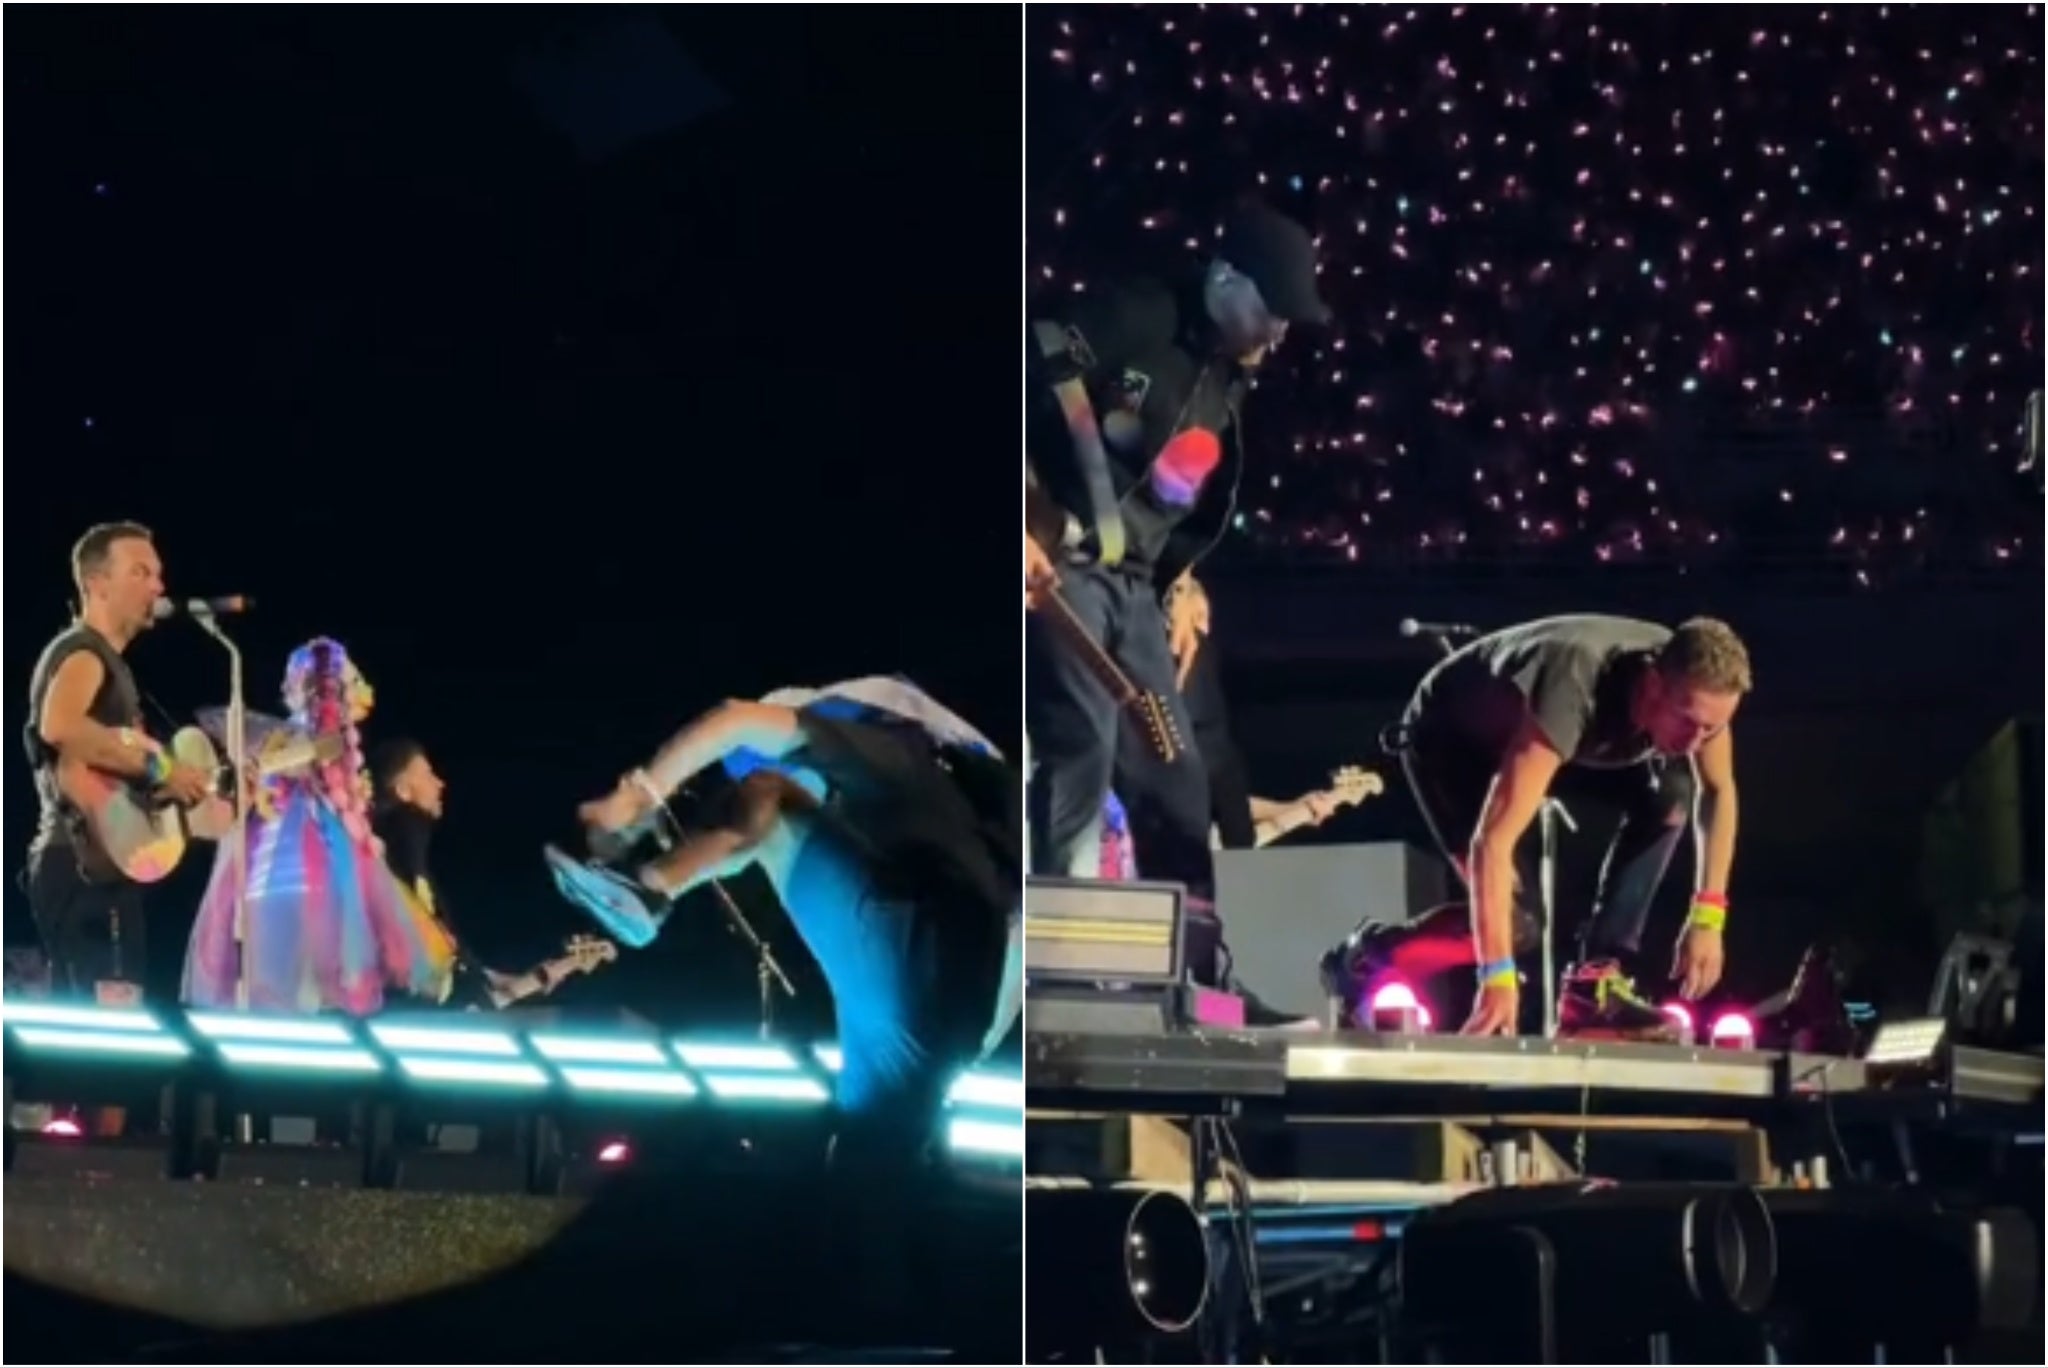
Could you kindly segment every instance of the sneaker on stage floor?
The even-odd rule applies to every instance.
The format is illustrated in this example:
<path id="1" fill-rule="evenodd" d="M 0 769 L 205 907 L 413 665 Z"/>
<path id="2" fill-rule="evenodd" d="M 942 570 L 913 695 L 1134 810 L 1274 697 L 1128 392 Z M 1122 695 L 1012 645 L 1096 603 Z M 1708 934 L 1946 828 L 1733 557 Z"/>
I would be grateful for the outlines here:
<path id="1" fill-rule="evenodd" d="M 616 940 L 632 948 L 643 948 L 655 939 L 667 910 L 656 895 L 612 870 L 578 861 L 551 845 L 544 851 L 554 882 L 563 895 L 589 913 Z"/>
<path id="2" fill-rule="evenodd" d="M 1616 960 L 1592 961 L 1566 971 L 1559 1003 L 1559 1022 L 1555 1037 L 1562 1040 L 1597 1040 L 1660 1043 L 1676 1042 L 1681 1034 L 1677 1025 L 1654 1003 L 1642 997 Z"/>

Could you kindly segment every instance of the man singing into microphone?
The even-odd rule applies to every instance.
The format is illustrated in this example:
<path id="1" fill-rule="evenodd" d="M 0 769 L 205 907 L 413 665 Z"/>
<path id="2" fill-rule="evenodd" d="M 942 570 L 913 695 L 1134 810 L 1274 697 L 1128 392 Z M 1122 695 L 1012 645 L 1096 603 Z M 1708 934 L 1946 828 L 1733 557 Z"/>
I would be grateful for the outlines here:
<path id="1" fill-rule="evenodd" d="M 1559 1027 L 1561 1036 L 1664 1039 L 1673 1029 L 1656 1007 L 1637 995 L 1622 963 L 1637 952 L 1650 905 L 1689 819 L 1697 837 L 1696 893 L 1675 951 L 1672 975 L 1686 999 L 1702 998 L 1721 979 L 1728 882 L 1734 855 L 1737 807 L 1730 722 L 1753 682 L 1747 650 L 1731 628 L 1713 619 L 1693 619 L 1673 629 L 1623 618 L 1585 615 L 1543 619 L 1474 640 L 1438 664 L 1422 681 L 1400 724 L 1403 768 L 1434 837 L 1469 889 L 1471 902 L 1446 905 L 1403 927 L 1365 923 L 1323 961 L 1325 984 L 1347 1017 L 1357 1016 L 1380 979 L 1390 974 L 1416 981 L 1475 963 L 1480 982 L 1467 1033 L 1514 1033 L 1520 1005 L 1516 959 L 1534 947 L 1542 925 L 1534 822 L 1546 798 L 1590 797 L 1623 813 L 1603 864 L 1593 913 L 1581 932 L 1579 962 L 1565 973 Z"/>
<path id="2" fill-rule="evenodd" d="M 124 996 L 138 992 L 147 968 L 140 885 L 125 877 L 98 848 L 89 817 L 60 773 L 92 773 L 152 788 L 183 806 L 197 803 L 211 792 L 215 776 L 173 760 L 143 732 L 140 692 L 123 653 L 156 619 L 163 592 L 162 568 L 149 530 L 131 521 L 94 525 L 75 543 L 71 570 L 79 595 L 79 617 L 45 648 L 33 671 L 24 740 L 34 773 L 41 816 L 28 853 L 26 891 L 58 994 Z"/>

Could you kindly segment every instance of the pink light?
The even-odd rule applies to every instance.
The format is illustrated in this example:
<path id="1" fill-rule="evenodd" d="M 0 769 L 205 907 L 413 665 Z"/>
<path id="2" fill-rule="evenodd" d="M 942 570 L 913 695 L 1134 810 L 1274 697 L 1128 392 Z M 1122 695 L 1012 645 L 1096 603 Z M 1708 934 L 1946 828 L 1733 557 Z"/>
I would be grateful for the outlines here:
<path id="1" fill-rule="evenodd" d="M 1721 1048 L 1745 1049 L 1753 1046 L 1755 1042 L 1755 1026 L 1746 1016 L 1738 1012 L 1727 1012 L 1715 1018 L 1710 1026 L 1709 1039 L 1713 1046 Z"/>
<path id="2" fill-rule="evenodd" d="M 58 1118 L 45 1123 L 41 1130 L 41 1134 L 54 1137 L 79 1138 L 83 1136 L 83 1130 L 76 1121 L 69 1118 Z"/>
<path id="3" fill-rule="evenodd" d="M 1663 1004 L 1660 1009 L 1663 1014 L 1674 1023 L 1689 1034 L 1695 1029 L 1696 1023 L 1691 1010 L 1683 1003 L 1674 1001 Z"/>
<path id="4" fill-rule="evenodd" d="M 623 1164 L 631 1159 L 631 1147 L 623 1140 L 615 1140 L 605 1143 L 598 1152 L 596 1161 L 602 1164 Z"/>
<path id="5" fill-rule="evenodd" d="M 1414 1029 L 1425 1033 L 1432 1029 L 1433 1018 L 1429 1008 L 1408 983 L 1395 979 L 1383 983 L 1373 991 L 1369 999 L 1368 1015 L 1375 1028 L 1379 1028 L 1382 1017 L 1392 1017 L 1394 1029 L 1401 1029 L 1405 1023 L 1401 1019 L 1412 1014 Z"/>
<path id="6" fill-rule="evenodd" d="M 1373 992 L 1369 1006 L 1372 1012 L 1413 1010 L 1421 1005 L 1411 986 L 1403 982 L 1396 980 L 1383 984 Z"/>

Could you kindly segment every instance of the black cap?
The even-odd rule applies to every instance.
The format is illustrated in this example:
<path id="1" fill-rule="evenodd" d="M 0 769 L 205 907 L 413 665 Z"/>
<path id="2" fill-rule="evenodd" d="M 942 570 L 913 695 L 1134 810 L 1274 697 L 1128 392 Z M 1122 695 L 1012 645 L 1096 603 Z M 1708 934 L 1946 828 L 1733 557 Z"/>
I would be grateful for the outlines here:
<path id="1" fill-rule="evenodd" d="M 1227 218 L 1218 253 L 1221 259 L 1251 279 L 1274 316 L 1290 323 L 1325 324 L 1333 317 L 1317 291 L 1315 251 L 1312 238 L 1304 227 L 1267 206 L 1251 205 L 1235 211 Z"/>

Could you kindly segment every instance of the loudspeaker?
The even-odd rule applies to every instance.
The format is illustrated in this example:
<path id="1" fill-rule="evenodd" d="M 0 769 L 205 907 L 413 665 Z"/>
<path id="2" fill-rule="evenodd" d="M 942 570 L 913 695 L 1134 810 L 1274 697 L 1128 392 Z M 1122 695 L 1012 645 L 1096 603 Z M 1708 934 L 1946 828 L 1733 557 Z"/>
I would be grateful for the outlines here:
<path id="1" fill-rule="evenodd" d="M 1216 853 L 1218 905 L 1237 980 L 1275 1009 L 1298 1016 L 1320 1015 L 1326 1006 L 1318 975 L 1319 959 L 1367 917 L 1398 925 L 1448 900 L 1451 872 L 1437 855 L 1401 842 L 1254 850 L 1224 850 Z"/>

